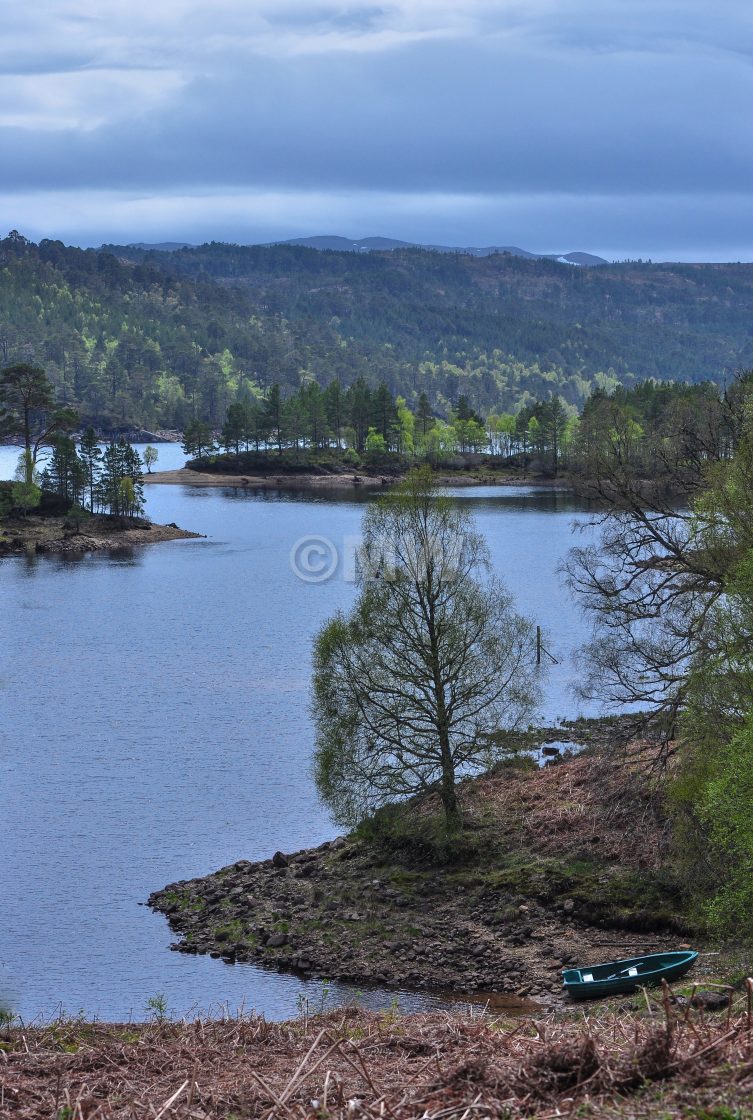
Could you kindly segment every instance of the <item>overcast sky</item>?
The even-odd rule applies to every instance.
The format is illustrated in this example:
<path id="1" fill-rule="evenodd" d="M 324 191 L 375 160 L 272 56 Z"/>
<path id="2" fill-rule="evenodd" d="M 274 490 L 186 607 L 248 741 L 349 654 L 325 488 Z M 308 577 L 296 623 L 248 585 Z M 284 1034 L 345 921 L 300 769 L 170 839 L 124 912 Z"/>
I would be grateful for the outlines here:
<path id="1" fill-rule="evenodd" d="M 0 29 L 0 234 L 13 227 L 32 238 L 54 237 L 86 246 L 107 241 L 255 241 L 328 233 L 471 245 L 512 244 L 536 251 L 587 250 L 615 259 L 753 260 L 753 5 L 742 0 L 413 0 L 352 4 L 312 0 L 40 0 L 24 5 L 4 0 Z"/>

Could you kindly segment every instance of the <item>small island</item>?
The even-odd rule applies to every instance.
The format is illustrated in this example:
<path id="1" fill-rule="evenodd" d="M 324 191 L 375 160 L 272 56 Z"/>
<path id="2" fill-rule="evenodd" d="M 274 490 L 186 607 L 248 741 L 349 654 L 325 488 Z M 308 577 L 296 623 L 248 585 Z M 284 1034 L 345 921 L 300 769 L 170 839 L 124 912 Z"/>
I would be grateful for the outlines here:
<path id="1" fill-rule="evenodd" d="M 80 419 L 74 409 L 58 405 L 54 388 L 44 369 L 23 363 L 0 369 L 0 435 L 19 442 L 19 461 L 14 480 L 0 481 L 0 556 L 38 553 L 77 554 L 201 536 L 181 529 L 176 525 L 155 525 L 144 516 L 143 467 L 150 469 L 157 456 L 155 449 L 147 446 L 144 460 L 125 438 L 112 439 L 103 449 L 97 432 L 90 426 L 74 437 Z"/>
<path id="2" fill-rule="evenodd" d="M 140 517 L 127 520 L 109 515 L 93 515 L 83 520 L 67 515 L 37 513 L 33 515 L 12 515 L 0 523 L 0 556 L 43 554 L 79 555 L 96 551 L 107 551 L 166 541 L 200 538 L 202 534 L 181 529 L 175 524 L 159 525 Z"/>

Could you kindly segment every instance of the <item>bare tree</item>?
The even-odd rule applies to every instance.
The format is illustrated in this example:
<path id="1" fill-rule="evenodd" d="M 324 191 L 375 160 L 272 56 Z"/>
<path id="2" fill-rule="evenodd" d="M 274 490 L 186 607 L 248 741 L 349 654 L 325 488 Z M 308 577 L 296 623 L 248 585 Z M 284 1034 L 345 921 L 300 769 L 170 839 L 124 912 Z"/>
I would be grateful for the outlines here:
<path id="1" fill-rule="evenodd" d="M 711 639 L 710 623 L 729 576 L 753 542 L 753 447 L 750 436 L 751 377 L 742 376 L 722 399 L 709 395 L 702 408 L 677 407 L 660 429 L 646 436 L 614 403 L 606 399 L 590 430 L 581 430 L 583 490 L 602 507 L 583 529 L 593 537 L 590 544 L 573 549 L 563 567 L 569 584 L 594 622 L 594 638 L 583 653 L 582 695 L 614 705 L 635 705 L 662 717 L 668 739 L 676 732 L 676 716 L 684 705 L 688 668 L 702 657 Z"/>
<path id="2" fill-rule="evenodd" d="M 360 595 L 349 615 L 339 614 L 316 637 L 313 706 L 317 729 L 315 771 L 318 788 L 340 822 L 352 825 L 383 804 L 423 791 L 439 790 L 449 833 L 461 824 L 456 789 L 458 776 L 492 763 L 500 754 L 490 733 L 503 728 L 512 729 L 528 723 L 539 697 L 533 651 L 532 624 L 514 612 L 510 596 L 495 579 L 476 579 L 488 565 L 487 549 L 466 511 L 436 493 L 428 467 L 410 474 L 405 483 L 365 512 L 359 571 Z"/>

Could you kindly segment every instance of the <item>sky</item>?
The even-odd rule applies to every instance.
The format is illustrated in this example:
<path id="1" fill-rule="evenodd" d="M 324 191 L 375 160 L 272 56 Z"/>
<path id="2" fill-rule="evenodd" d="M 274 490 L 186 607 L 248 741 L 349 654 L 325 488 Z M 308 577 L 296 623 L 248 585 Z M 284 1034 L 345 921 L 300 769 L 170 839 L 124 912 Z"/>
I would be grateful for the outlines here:
<path id="1" fill-rule="evenodd" d="M 13 228 L 35 240 L 48 236 L 73 244 L 223 240 L 246 243 L 313 235 L 380 236 L 453 245 L 515 245 L 537 252 L 589 251 L 612 259 L 753 260 L 753 6 L 743 0 L 400 0 L 348 4 L 311 0 L 41 0 L 26 5 L 0 0 L 0 235 Z"/>

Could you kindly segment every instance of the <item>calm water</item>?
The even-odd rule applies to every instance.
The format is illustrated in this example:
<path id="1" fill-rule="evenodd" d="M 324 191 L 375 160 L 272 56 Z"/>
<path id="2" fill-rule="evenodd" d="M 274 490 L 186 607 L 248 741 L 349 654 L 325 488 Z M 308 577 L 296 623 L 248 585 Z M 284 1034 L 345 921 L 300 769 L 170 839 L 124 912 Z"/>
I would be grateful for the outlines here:
<path id="1" fill-rule="evenodd" d="M 63 1009 L 105 1018 L 142 1017 L 147 999 L 162 992 L 174 1013 L 245 1005 L 277 1018 L 295 1015 L 300 993 L 317 1002 L 319 986 L 254 968 L 169 952 L 170 934 L 166 922 L 141 905 L 150 891 L 176 879 L 200 875 L 241 858 L 256 859 L 318 843 L 336 834 L 308 775 L 312 736 L 307 712 L 311 638 L 323 621 L 355 596 L 341 562 L 330 580 L 304 583 L 291 569 L 290 552 L 301 538 L 322 536 L 346 553 L 358 531 L 365 496 L 279 495 L 156 485 L 147 489 L 149 515 L 207 534 L 207 540 L 167 543 L 115 556 L 0 560 L 0 818 L 3 826 L 0 871 L 0 996 L 26 1018 Z M 579 614 L 559 584 L 555 566 L 572 542 L 571 525 L 579 510 L 568 495 L 523 488 L 483 488 L 456 492 L 472 507 L 492 549 L 493 559 L 523 609 L 545 628 L 551 652 L 563 662 L 549 673 L 545 717 L 574 716 L 569 655 L 585 635 Z M 178 448 L 160 446 L 159 467 L 166 469 L 183 461 Z M 18 451 L 0 450 L 0 478 L 11 473 Z M 375 991 L 364 998 L 371 1005 L 388 1004 L 392 995 Z"/>

